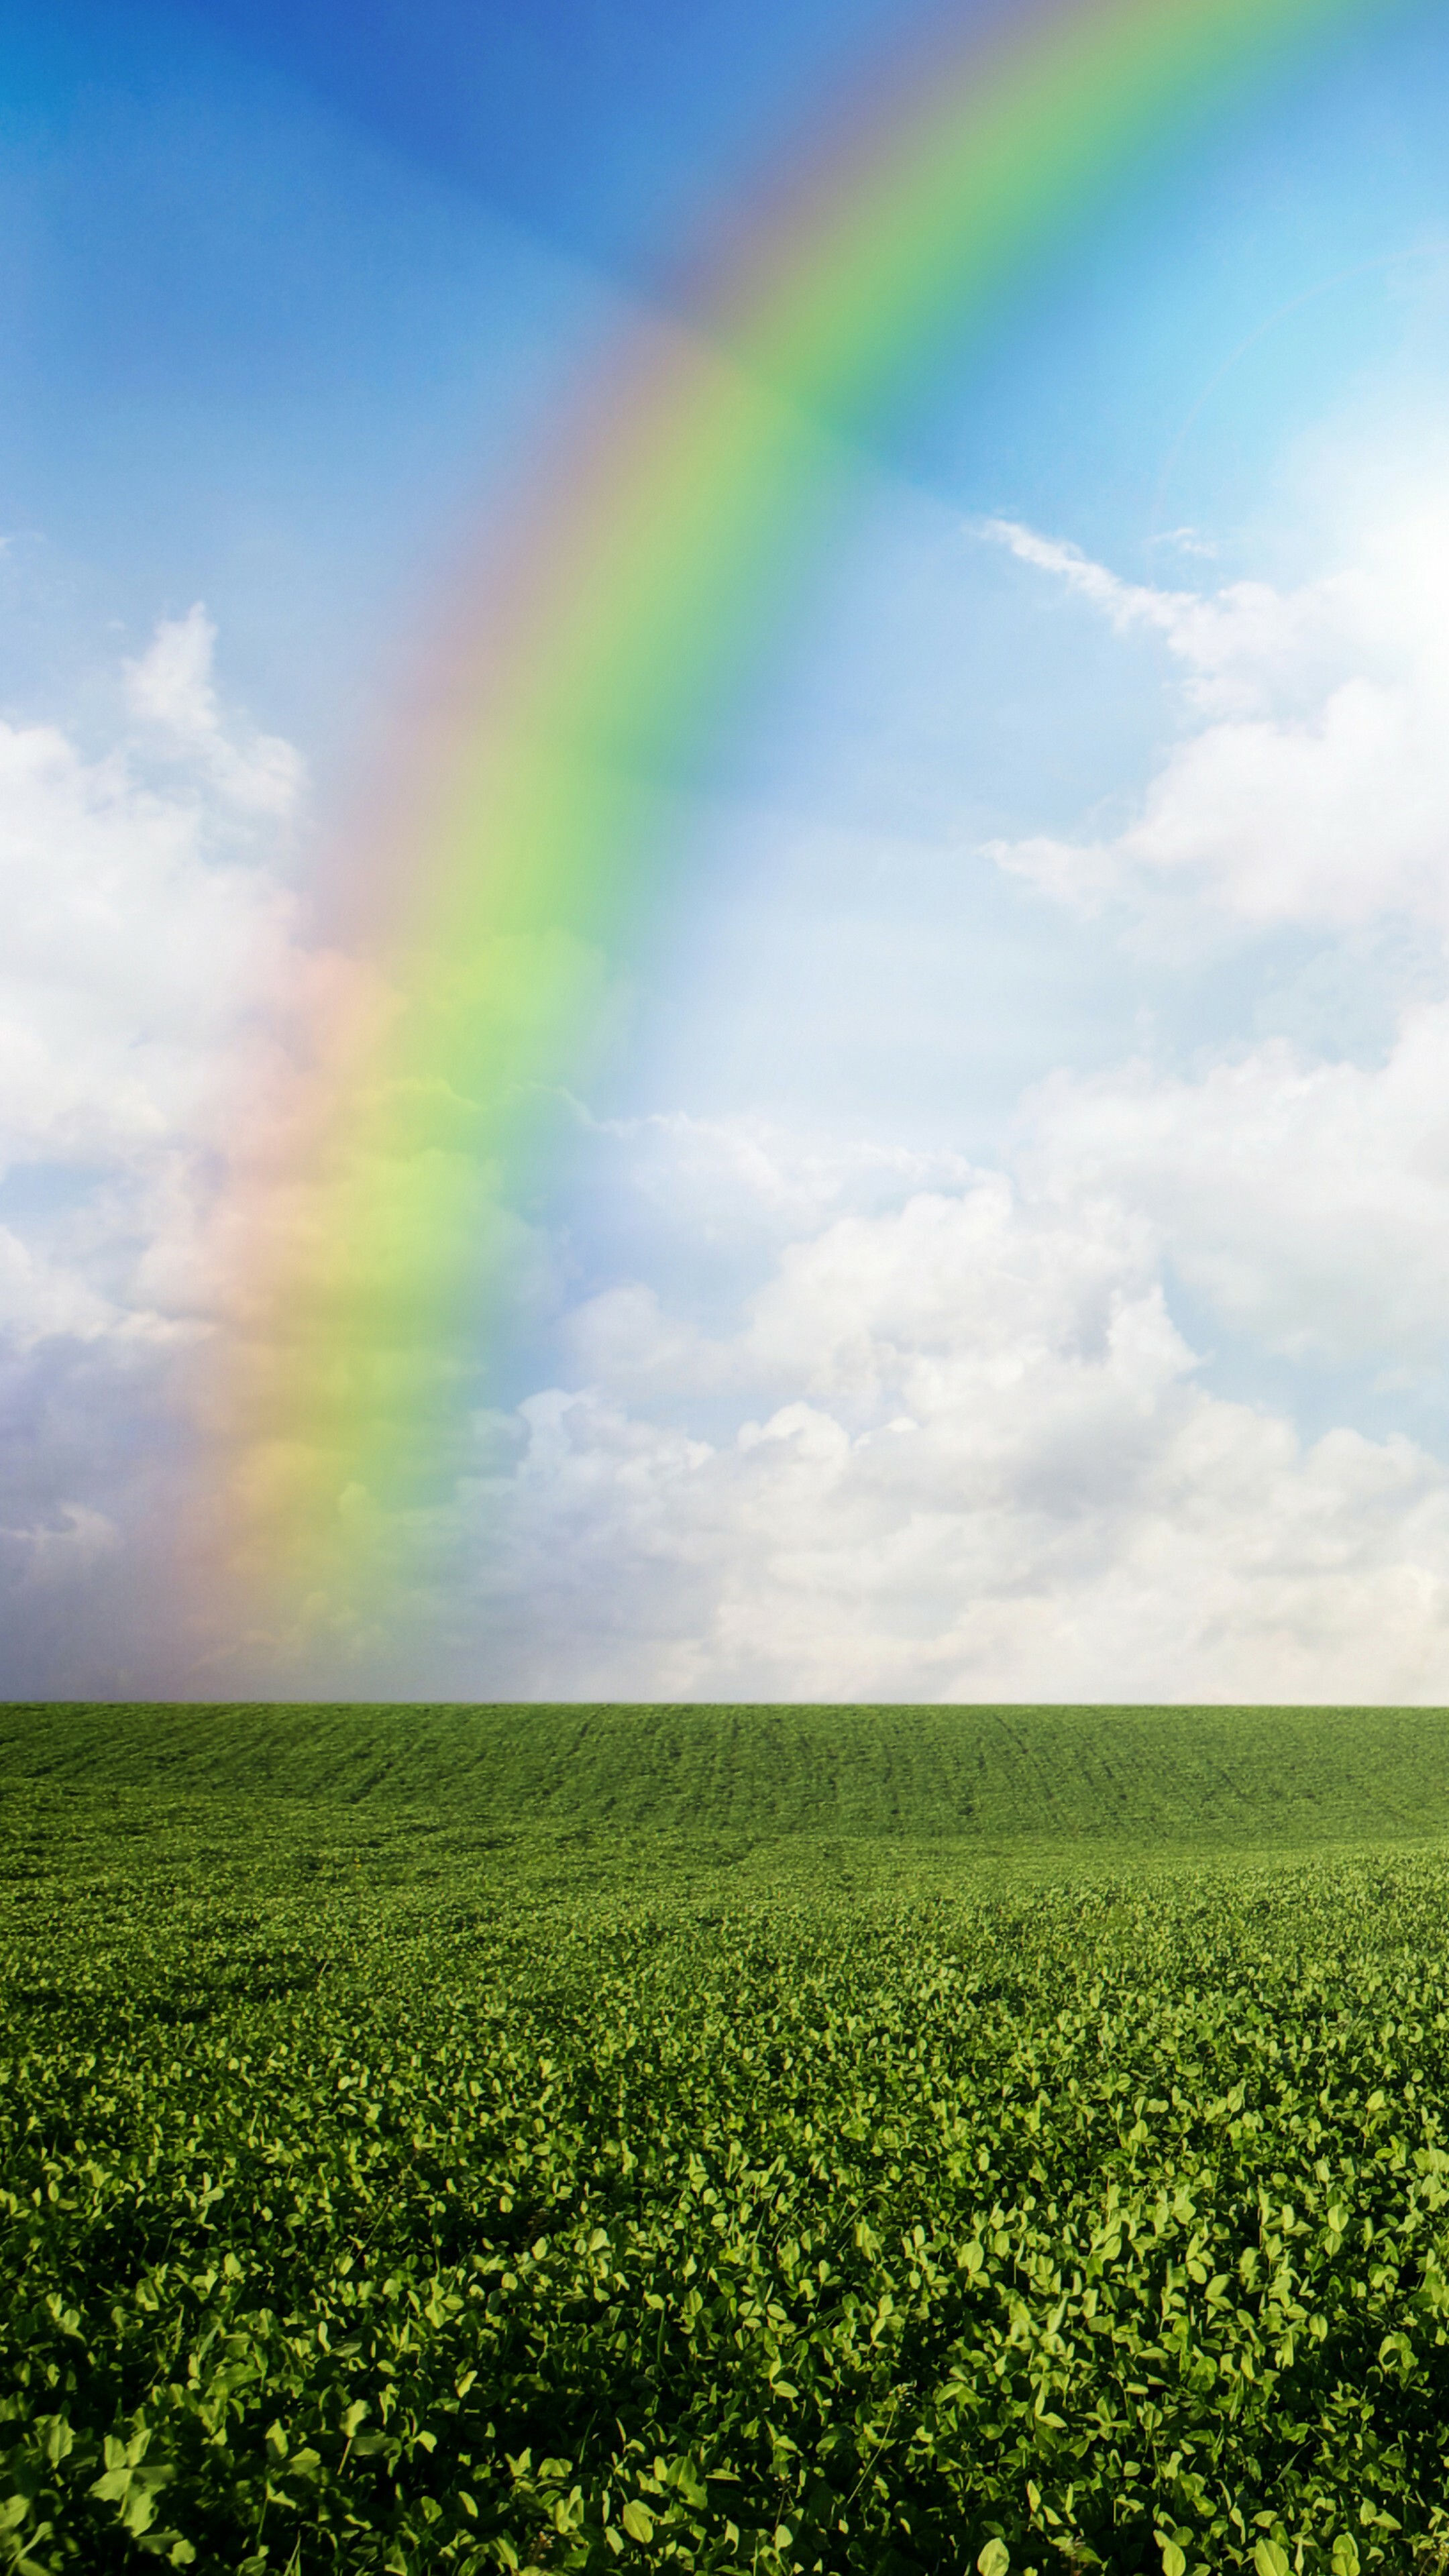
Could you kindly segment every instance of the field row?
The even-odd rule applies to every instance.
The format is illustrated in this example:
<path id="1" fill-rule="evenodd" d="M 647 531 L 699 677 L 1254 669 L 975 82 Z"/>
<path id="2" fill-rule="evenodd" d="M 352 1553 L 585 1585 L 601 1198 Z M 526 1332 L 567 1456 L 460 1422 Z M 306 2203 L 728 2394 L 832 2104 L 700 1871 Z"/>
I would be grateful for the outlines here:
<path id="1" fill-rule="evenodd" d="M 1222 1849 L 1371 1845 L 1449 1836 L 1449 1712 L 1434 1709 L 568 1706 L 219 1706 L 0 1706 L 0 1778 L 180 1796 L 305 1798 L 384 1813 L 430 1807 L 493 1829 L 546 1827 L 769 1839 L 809 1836 L 965 1842 L 980 1851 L 1028 1846 Z"/>
<path id="2" fill-rule="evenodd" d="M 1329 2571 L 1437 2565 L 1449 2468 L 1449 1868 L 1429 1859 L 1363 1867 L 844 1901 L 787 1881 L 750 1906 L 711 1895 L 709 1873 L 621 1848 L 612 1885 L 574 1888 L 556 1845 L 486 1853 L 443 1834 L 409 1867 L 405 1842 L 281 1808 L 268 1820 L 74 1803 L 8 1815 L 0 2254 L 10 2332 L 0 2368 L 0 2556 L 25 2576 L 162 2564 L 245 2571 L 683 2568 L 860 2571 L 1048 2569 Z"/>

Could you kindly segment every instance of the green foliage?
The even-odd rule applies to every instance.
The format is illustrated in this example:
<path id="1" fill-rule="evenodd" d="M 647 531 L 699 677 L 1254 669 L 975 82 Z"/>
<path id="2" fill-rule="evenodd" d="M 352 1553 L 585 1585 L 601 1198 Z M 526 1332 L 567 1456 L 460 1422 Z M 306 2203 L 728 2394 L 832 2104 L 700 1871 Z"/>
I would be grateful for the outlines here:
<path id="1" fill-rule="evenodd" d="M 491 1835 L 433 1813 L 51 1787 L 14 1788 L 0 1810 L 0 2274 L 0 2567 L 21 2576 L 178 2566 L 259 2576 L 654 2567 L 1011 2576 L 1104 2566 L 1128 2576 L 1358 2576 L 1449 2562 L 1449 1866 L 1433 1854 L 1292 1866 L 973 1878 L 950 1850 L 793 1841 L 767 1862 L 660 1836 Z"/>
<path id="2" fill-rule="evenodd" d="M 797 1836 L 960 1844 L 975 1852 L 1140 1853 L 1143 1848 L 1304 1848 L 1328 1842 L 1363 1846 L 1449 1835 L 1449 1712 L 1420 1709 L 846 1707 L 162 1706 L 131 1708 L 0 1706 L 0 1776 L 184 1795 L 208 1792 L 366 1805 L 389 1816 L 401 1806 L 439 1809 L 490 1830 L 554 1829 L 721 1837 L 735 1852 Z"/>

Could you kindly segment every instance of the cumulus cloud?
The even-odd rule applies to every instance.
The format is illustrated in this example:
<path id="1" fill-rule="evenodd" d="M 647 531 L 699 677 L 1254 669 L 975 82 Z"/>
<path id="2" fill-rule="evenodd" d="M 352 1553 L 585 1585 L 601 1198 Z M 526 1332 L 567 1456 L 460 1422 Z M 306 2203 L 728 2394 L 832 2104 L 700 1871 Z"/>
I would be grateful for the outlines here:
<path id="1" fill-rule="evenodd" d="M 126 699 L 132 716 L 204 770 L 215 793 L 247 814 L 285 818 L 293 812 L 302 785 L 304 764 L 292 744 L 223 717 L 213 678 L 216 627 L 199 602 L 183 618 L 161 621 L 145 654 L 125 667 Z"/>
<path id="2" fill-rule="evenodd" d="M 1178 1274 L 1224 1324 L 1293 1359 L 1413 1372 L 1442 1367 L 1449 1352 L 1449 1004 L 1411 1008 L 1381 1066 L 1312 1059 L 1280 1039 L 1243 1050 L 1192 1080 L 1168 1077 L 1137 1061 L 1088 1080 L 1063 1076 L 1043 1087 L 1034 1104 L 1028 1164 L 1038 1187 L 1059 1202 L 1096 1190 L 1133 1209 Z"/>
<path id="3" fill-rule="evenodd" d="M 194 1132 L 217 1077 L 217 1050 L 280 977 L 292 910 L 277 876 L 216 845 L 208 803 L 188 780 L 171 789 L 151 784 L 124 751 L 89 761 L 58 727 L 0 725 L 0 885 L 8 931 L 0 967 L 0 1156 L 9 1165 L 50 1161 L 75 1166 L 155 1150 L 172 1133 Z"/>
<path id="4" fill-rule="evenodd" d="M 175 1361 L 211 1330 L 222 1288 L 207 1243 L 208 1222 L 244 1104 L 259 1105 L 284 1080 L 287 1016 L 301 1006 L 312 973 L 278 857 L 302 779 L 291 748 L 225 723 L 211 679 L 212 627 L 202 611 L 162 628 L 127 678 L 133 731 L 95 758 L 54 723 L 0 723 L 0 898 L 7 929 L 0 965 L 0 1381 L 7 1432 L 0 1496 L 0 1587 L 7 1597 L 7 1686 L 99 1686 L 134 1653 L 137 1624 L 155 1616 L 165 1522 L 181 1514 L 185 1421 L 174 1384 Z M 47 1602 L 70 1585 L 65 1623 L 52 1636 Z M 135 1552 L 144 1525 L 152 1555 L 143 1567 Z"/>
<path id="5" fill-rule="evenodd" d="M 756 1120 L 580 1117 L 609 1185 L 647 1207 L 646 1257 L 579 1301 L 562 1336 L 556 1382 L 479 1425 L 471 1473 L 423 1515 L 414 1592 L 423 1616 L 406 1638 L 327 1642 L 308 1687 L 638 1696 L 1449 1698 L 1449 1470 L 1422 1444 L 1342 1425 L 1311 1441 L 1280 1410 L 1226 1399 L 1173 1308 L 1180 1282 L 1210 1322 L 1294 1363 L 1414 1372 L 1443 1368 L 1449 1295 L 1449 1002 L 1419 995 L 1377 1063 L 1323 1059 L 1279 1038 L 1242 1044 L 1188 1073 L 1139 1060 L 1048 1081 L 1024 1104 L 1011 1167 L 987 1171 L 948 1151 L 819 1141 Z M 8 1688 L 301 1687 L 301 1671 L 229 1637 L 215 1666 L 190 1665 L 153 1611 L 187 1506 L 188 1364 L 237 1297 L 237 1105 L 262 1124 L 291 1091 L 337 964 L 309 953 L 279 860 L 300 787 L 296 757 L 224 711 L 206 617 L 165 623 L 126 676 L 127 738 L 95 758 L 56 725 L 0 725 L 0 882 L 10 935 L 0 965 L 0 1384 L 10 1436 L 0 1507 Z M 1179 676 L 1185 728 L 1132 824 L 1100 843 L 1012 844 L 1000 857 L 1071 892 L 1189 883 L 1238 918 L 1356 921 L 1395 907 L 1444 926 L 1438 820 L 1449 641 L 1427 533 L 1383 540 L 1348 571 L 1290 593 L 1245 583 L 1206 596 L 1126 583 L 1071 549 L 1010 526 L 996 536 L 1118 630 L 1156 633 Z M 689 1246 L 715 1285 L 691 1296 Z"/>
<path id="6" fill-rule="evenodd" d="M 153 1329 L 158 1319 L 147 1313 L 130 1313 L 95 1288 L 73 1265 L 50 1259 L 8 1227 L 0 1226 L 0 1331 L 14 1348 L 25 1349 L 58 1334 L 89 1342 L 113 1333 Z"/>
<path id="7" fill-rule="evenodd" d="M 1292 1362 L 1410 1375 L 1444 1368 L 1449 1326 L 1449 1002 L 1413 1003 L 1381 1063 L 1318 1058 L 1280 1038 L 1238 1047 L 1189 1077 L 1134 1059 L 1091 1077 L 1059 1074 L 1024 1103 L 1013 1170 L 910 1172 L 878 1161 L 660 1123 L 649 1136 L 648 1189 L 665 1199 L 671 1149 L 687 1174 L 710 1153 L 726 1158 L 737 1227 L 786 1215 L 791 1226 L 734 1329 L 714 1334 L 643 1281 L 613 1287 L 574 1316 L 575 1381 L 523 1407 L 523 1458 L 475 1498 L 493 1535 L 486 1629 L 500 1687 L 697 1696 L 1449 1698 L 1449 1471 L 1409 1437 L 1368 1438 L 1349 1421 L 1310 1441 L 1281 1410 L 1216 1394 L 1171 1311 L 1177 1281 L 1227 1330 Z M 712 1402 L 711 1438 L 691 1436 L 690 1398 Z"/>
<path id="8" fill-rule="evenodd" d="M 990 845 L 997 863 L 1068 902 L 1091 906 L 1108 897 L 1177 881 L 1248 923 L 1358 924 L 1389 912 L 1411 915 L 1442 931 L 1449 923 L 1449 512 L 1440 500 L 1363 539 L 1353 564 L 1290 592 L 1247 581 L 1204 595 L 1126 583 L 1070 546 L 998 520 L 986 532 L 1087 603 L 1119 631 L 1144 630 L 1160 635 L 1180 678 L 1186 730 L 1168 751 L 1127 827 L 1103 839 L 1029 836 Z"/>
<path id="9" fill-rule="evenodd" d="M 1409 1440 L 1372 1441 L 1347 1428 L 1305 1445 L 1283 1418 L 1211 1395 L 1166 1307 L 1153 1227 L 1109 1194 L 1084 1192 L 1072 1207 L 985 1174 L 962 1191 L 916 1193 L 894 1212 L 843 1219 L 789 1253 L 714 1367 L 767 1402 L 714 1442 L 637 1412 L 607 1380 L 525 1405 L 523 1460 L 473 1497 L 490 1543 L 487 1632 L 495 1687 L 691 1696 L 1437 1698 L 1449 1693 L 1449 1475 Z"/>

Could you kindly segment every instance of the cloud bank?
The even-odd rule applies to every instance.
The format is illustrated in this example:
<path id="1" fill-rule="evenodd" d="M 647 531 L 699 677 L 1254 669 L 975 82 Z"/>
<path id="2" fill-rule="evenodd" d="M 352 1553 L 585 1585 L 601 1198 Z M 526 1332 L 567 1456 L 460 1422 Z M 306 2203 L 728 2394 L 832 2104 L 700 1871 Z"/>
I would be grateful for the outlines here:
<path id="1" fill-rule="evenodd" d="M 691 1335 L 643 1289 L 610 1293 L 577 1319 L 594 1381 L 525 1404 L 526 1452 L 508 1476 L 478 1489 L 479 1531 L 498 1551 L 485 1586 L 498 1687 L 631 1695 L 849 1698 L 1438 1697 L 1449 1687 L 1449 1479 L 1441 1462 L 1402 1436 L 1374 1441 L 1347 1427 L 1306 1443 L 1284 1417 L 1210 1394 L 1167 1308 L 1162 1272 L 1170 1234 L 1115 1192 L 1061 1188 L 1059 1171 L 1037 1192 L 987 1173 L 956 1193 L 920 1192 L 888 1215 L 846 1216 L 786 1251 L 737 1335 L 713 1344 Z M 737 1390 L 741 1417 L 732 1439 L 701 1440 L 668 1419 L 667 1396 L 704 1385 Z"/>
<path id="2" fill-rule="evenodd" d="M 553 1690 L 883 1697 L 1449 1697 L 1449 1481 L 1432 1440 L 1369 1436 L 1349 1419 L 1309 1439 L 1279 1405 L 1230 1400 L 1209 1383 L 1216 1336 L 1310 1369 L 1366 1372 L 1398 1387 L 1442 1382 L 1449 1343 L 1449 1000 L 1419 996 L 1374 1064 L 1246 1039 L 1191 1075 L 1137 1058 L 1087 1080 L 1062 1073 L 1024 1104 L 1013 1168 L 907 1194 L 897 1207 L 838 1216 L 786 1245 L 736 1334 L 708 1340 L 640 1283 L 601 1296 L 575 1319 L 582 1384 L 534 1400 L 523 1461 L 495 1497 L 513 1602 L 551 1605 L 499 1667 Z M 1164 891 L 1245 936 L 1289 924 L 1338 935 L 1406 916 L 1438 946 L 1449 902 L 1449 514 L 1436 502 L 1369 536 L 1347 567 L 1287 593 L 1253 581 L 1201 595 L 1128 584 L 1065 544 L 999 521 L 988 534 L 1119 631 L 1155 634 L 1175 675 L 1176 729 L 1130 820 L 1109 835 L 996 842 L 1002 868 L 1077 907 L 1159 908 Z M 745 1405 L 732 1437 L 688 1437 L 686 1393 L 704 1386 Z M 1199 1321 L 1194 1348 L 1172 1312 L 1185 1292 Z M 773 1173 L 760 1186 L 761 1221 L 783 1196 Z"/>
<path id="3" fill-rule="evenodd" d="M 1449 993 L 1442 969 L 1449 797 L 1449 517 L 1427 511 L 1367 540 L 1346 568 L 1289 592 L 1244 582 L 1202 595 L 1129 585 L 1059 541 L 1000 524 L 993 537 L 1074 609 L 1161 643 L 1173 726 L 1132 811 L 1108 833 L 997 842 L 998 865 L 1067 904 L 1118 906 L 1126 926 L 1170 896 L 1246 941 L 1295 924 L 1342 946 L 1375 922 L 1407 918 L 1438 963 L 1382 1046 L 1356 1057 L 1249 1032 L 1186 1066 L 1140 1050 L 1088 1076 L 1063 1069 L 1020 1103 L 1013 1144 L 994 1169 L 892 1137 L 851 1144 L 678 1111 L 591 1126 L 599 1186 L 641 1211 L 638 1257 L 582 1287 L 556 1338 L 551 1382 L 476 1424 L 472 1468 L 416 1529 L 415 1621 L 394 1639 L 336 1632 L 305 1647 L 182 1629 L 167 1603 L 180 1532 L 197 1500 L 196 1361 L 229 1330 L 226 1211 L 240 1120 L 286 1097 L 298 1036 L 329 967 L 308 946 L 284 856 L 302 784 L 298 757 L 222 708 L 205 612 L 168 623 L 124 677 L 124 737 L 97 756 L 52 725 L 0 726 L 0 867 L 12 933 L 0 971 L 0 1373 L 10 1434 L 0 1519 L 9 1690 L 140 1688 L 640 1697 L 1449 1699 L 1449 1479 L 1435 1409 L 1449 1372 Z M 729 1309 L 693 1290 L 661 1251 L 663 1230 L 731 1252 Z M 1229 1391 L 1219 1346 L 1313 1380 L 1318 1430 L 1287 1395 Z M 1375 1383 L 1424 1394 L 1410 1427 L 1384 1434 L 1362 1408 Z"/>
<path id="4" fill-rule="evenodd" d="M 242 1111 L 283 1078 L 280 1035 L 307 964 L 280 856 L 303 784 L 292 748 L 225 722 L 211 679 L 212 630 L 202 611 L 159 626 L 150 648 L 124 675 L 128 727 L 111 749 L 90 757 L 57 725 L 0 723 L 0 897 L 8 930 L 0 963 L 0 1355 L 6 1435 L 0 1501 L 0 1606 L 7 1638 L 4 1686 L 11 1691 L 138 1687 L 177 1671 L 167 1603 L 168 1562 L 186 1507 L 191 1435 L 177 1362 L 214 1331 L 218 1292 L 204 1243 Z"/>

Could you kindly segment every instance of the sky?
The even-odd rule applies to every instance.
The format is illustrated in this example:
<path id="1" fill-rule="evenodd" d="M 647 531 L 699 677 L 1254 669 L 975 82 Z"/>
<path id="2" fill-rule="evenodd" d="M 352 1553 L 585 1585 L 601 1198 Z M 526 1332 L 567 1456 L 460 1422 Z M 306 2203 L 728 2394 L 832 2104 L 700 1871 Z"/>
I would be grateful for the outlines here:
<path id="1" fill-rule="evenodd" d="M 528 488 L 538 449 L 642 321 L 678 314 L 690 260 L 771 201 L 928 23 L 901 0 L 406 0 L 180 0 L 172 7 L 0 4 L 0 1420 L 0 1691 L 44 1695 L 1341 1701 L 1449 1700 L 1449 29 L 1429 6 L 1398 5 L 1314 45 L 1109 191 L 861 452 L 828 552 L 670 797 L 668 891 L 611 960 L 618 1008 L 584 1086 L 559 1089 L 519 1221 L 529 1246 L 508 1304 L 481 1321 L 480 1390 L 413 1556 L 406 1617 L 267 1618 L 198 1580 L 188 1541 L 213 1501 L 215 1392 L 236 1313 L 238 1162 L 257 1118 L 282 1116 L 313 1034 L 360 965 L 336 927 L 390 726 Z"/>

